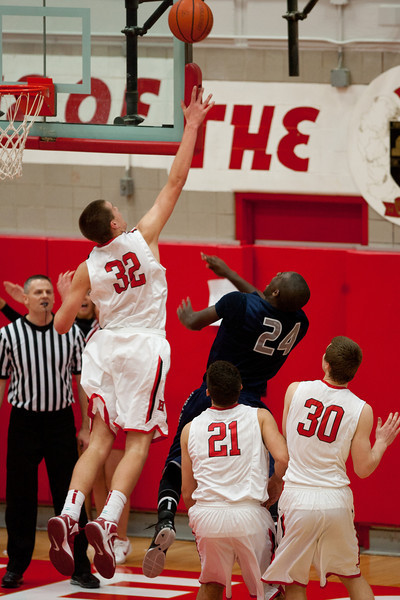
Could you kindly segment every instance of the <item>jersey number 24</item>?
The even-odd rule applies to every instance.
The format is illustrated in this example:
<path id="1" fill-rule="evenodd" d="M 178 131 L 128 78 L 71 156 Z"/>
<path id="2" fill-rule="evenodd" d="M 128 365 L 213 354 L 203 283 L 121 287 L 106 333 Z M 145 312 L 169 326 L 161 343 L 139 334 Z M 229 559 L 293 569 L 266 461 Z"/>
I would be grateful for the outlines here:
<path id="1" fill-rule="evenodd" d="M 280 321 L 272 318 L 265 317 L 263 321 L 263 325 L 271 329 L 262 333 L 257 340 L 253 349 L 254 351 L 272 356 L 277 348 L 267 345 L 270 342 L 275 342 L 281 334 L 282 330 L 282 325 Z M 277 350 L 282 351 L 285 357 L 291 350 L 296 341 L 300 328 L 300 322 L 297 322 L 292 329 L 279 344 Z"/>

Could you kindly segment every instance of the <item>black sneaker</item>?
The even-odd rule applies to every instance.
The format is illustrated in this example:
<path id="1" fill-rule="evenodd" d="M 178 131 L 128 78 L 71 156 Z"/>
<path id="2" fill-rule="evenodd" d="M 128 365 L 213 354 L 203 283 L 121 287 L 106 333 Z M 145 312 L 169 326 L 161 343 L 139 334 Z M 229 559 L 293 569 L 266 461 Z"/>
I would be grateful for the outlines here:
<path id="1" fill-rule="evenodd" d="M 87 589 L 94 589 L 100 587 L 100 583 L 99 579 L 90 572 L 86 572 L 79 574 L 73 574 L 71 577 L 70 583 Z"/>
<path id="2" fill-rule="evenodd" d="M 174 541 L 176 536 L 173 521 L 168 520 L 164 520 L 157 523 L 151 544 L 144 557 L 142 568 L 143 573 L 146 577 L 153 578 L 161 574 L 164 568 L 166 555 L 168 549 Z"/>

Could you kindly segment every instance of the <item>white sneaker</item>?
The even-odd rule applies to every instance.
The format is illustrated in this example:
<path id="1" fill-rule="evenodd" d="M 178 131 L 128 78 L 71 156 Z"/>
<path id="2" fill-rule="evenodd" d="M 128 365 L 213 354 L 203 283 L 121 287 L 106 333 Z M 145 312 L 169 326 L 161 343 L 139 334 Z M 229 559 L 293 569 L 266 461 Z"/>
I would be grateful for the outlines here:
<path id="1" fill-rule="evenodd" d="M 131 543 L 130 543 L 129 539 L 124 540 L 118 537 L 116 537 L 113 544 L 116 564 L 123 564 L 126 562 L 127 556 L 131 553 L 132 549 Z"/>

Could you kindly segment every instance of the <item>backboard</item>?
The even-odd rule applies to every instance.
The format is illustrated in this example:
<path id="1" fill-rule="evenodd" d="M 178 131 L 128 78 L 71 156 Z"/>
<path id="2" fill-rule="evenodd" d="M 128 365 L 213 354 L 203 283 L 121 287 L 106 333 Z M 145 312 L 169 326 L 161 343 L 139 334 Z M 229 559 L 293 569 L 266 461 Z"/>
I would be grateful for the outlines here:
<path id="1" fill-rule="evenodd" d="M 185 91 L 185 66 L 189 54 L 188 47 L 173 36 L 168 27 L 168 13 L 173 0 L 19 0 L 15 3 L 8 0 L 0 0 L 0 41 L 1 49 L 0 72 L 1 81 L 6 84 L 26 81 L 28 76 L 44 76 L 54 80 L 56 96 L 56 116 L 40 117 L 31 129 L 25 148 L 36 149 L 132 153 L 175 154 L 183 131 L 183 118 L 180 103 Z M 4 129 L 7 115 L 0 117 L 0 127 Z M 196 72 L 192 72 L 191 85 Z"/>

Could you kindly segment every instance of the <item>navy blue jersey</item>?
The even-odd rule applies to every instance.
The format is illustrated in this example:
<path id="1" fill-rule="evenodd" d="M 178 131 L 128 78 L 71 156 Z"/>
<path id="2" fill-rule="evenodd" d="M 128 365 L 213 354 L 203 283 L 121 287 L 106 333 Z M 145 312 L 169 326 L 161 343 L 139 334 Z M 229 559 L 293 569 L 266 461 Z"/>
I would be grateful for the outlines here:
<path id="1" fill-rule="evenodd" d="M 219 359 L 231 362 L 239 369 L 244 389 L 261 395 L 265 395 L 268 380 L 275 376 L 286 360 L 292 349 L 297 345 L 307 332 L 309 322 L 302 309 L 295 312 L 284 312 L 274 307 L 256 292 L 250 293 L 232 292 L 223 296 L 215 305 L 216 312 L 222 321 L 210 351 L 207 366 Z"/>

